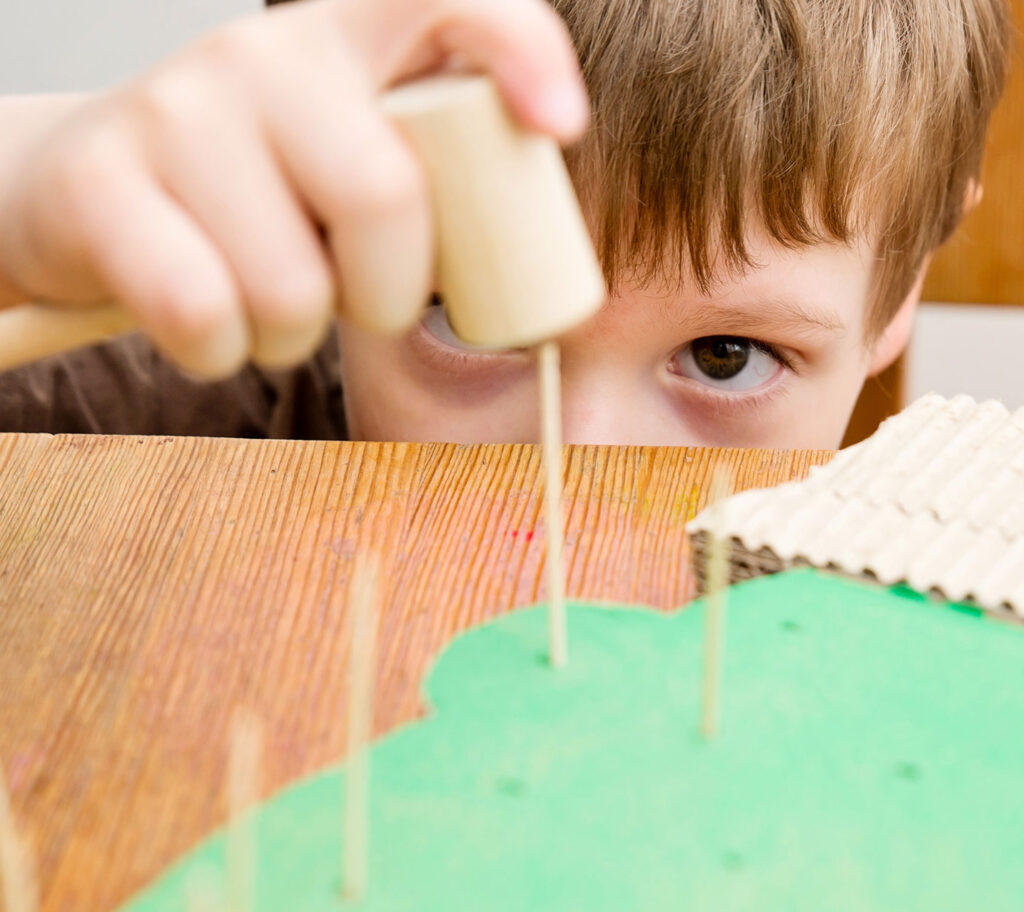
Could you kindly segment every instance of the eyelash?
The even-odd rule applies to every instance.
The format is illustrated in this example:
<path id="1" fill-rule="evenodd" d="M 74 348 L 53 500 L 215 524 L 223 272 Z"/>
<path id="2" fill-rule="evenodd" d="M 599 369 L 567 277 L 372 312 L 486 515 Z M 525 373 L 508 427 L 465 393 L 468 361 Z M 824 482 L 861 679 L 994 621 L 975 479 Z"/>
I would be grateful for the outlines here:
<path id="1" fill-rule="evenodd" d="M 775 360 L 788 370 L 797 373 L 796 369 L 791 358 L 787 357 L 780 349 L 768 343 L 755 339 L 745 339 L 750 343 L 751 347 L 767 355 Z"/>
<path id="2" fill-rule="evenodd" d="M 741 336 L 734 336 L 730 334 L 713 334 L 713 336 L 725 336 L 746 342 L 754 349 L 770 357 L 786 369 L 799 376 L 801 372 L 797 367 L 793 359 L 785 354 L 781 349 L 767 342 L 749 337 Z M 674 352 L 671 357 L 674 357 L 676 353 L 683 350 L 686 346 L 682 346 Z M 703 336 L 699 338 L 708 338 L 711 336 Z M 700 341 L 696 338 L 693 342 Z"/>
<path id="3" fill-rule="evenodd" d="M 490 372 L 501 366 L 509 366 L 509 356 L 523 353 L 520 349 L 490 351 L 455 348 L 438 339 L 420 321 L 409 337 L 411 343 L 422 358 L 428 362 L 435 370 L 461 376 L 470 371 L 481 373 Z M 434 295 L 430 306 L 439 306 L 434 301 Z"/>
<path id="4" fill-rule="evenodd" d="M 721 390 L 710 386 L 695 383 L 687 384 L 688 395 L 701 399 L 709 408 L 719 408 L 734 415 L 738 413 L 755 412 L 787 395 L 790 390 L 790 385 L 782 382 L 771 382 L 765 388 L 742 392 Z M 751 337 L 733 336 L 749 343 L 751 347 L 775 360 L 783 369 L 797 376 L 801 373 L 791 357 L 772 344 Z"/>
<path id="5" fill-rule="evenodd" d="M 771 382 L 767 387 L 749 392 L 728 392 L 705 386 L 695 387 L 692 396 L 703 400 L 704 404 L 710 408 L 717 408 L 734 415 L 760 411 L 767 405 L 783 398 L 790 392 L 790 385 L 782 382 Z"/>
<path id="6" fill-rule="evenodd" d="M 421 354 L 437 369 L 447 373 L 462 375 L 468 370 L 488 372 L 502 364 L 508 365 L 507 356 L 522 353 L 521 350 L 486 352 L 460 349 L 447 345 L 435 337 L 421 322 L 413 334 L 414 343 Z M 724 391 L 708 386 L 693 384 L 692 395 L 702 397 L 709 405 L 729 409 L 734 412 L 760 409 L 766 404 L 787 394 L 789 387 L 784 383 L 772 382 L 766 388 L 749 392 Z M 777 347 L 762 340 L 740 336 L 734 336 L 749 343 L 751 347 L 773 359 L 787 371 L 799 377 L 800 372 L 793 359 Z M 432 301 L 430 306 L 437 306 L 439 301 Z"/>

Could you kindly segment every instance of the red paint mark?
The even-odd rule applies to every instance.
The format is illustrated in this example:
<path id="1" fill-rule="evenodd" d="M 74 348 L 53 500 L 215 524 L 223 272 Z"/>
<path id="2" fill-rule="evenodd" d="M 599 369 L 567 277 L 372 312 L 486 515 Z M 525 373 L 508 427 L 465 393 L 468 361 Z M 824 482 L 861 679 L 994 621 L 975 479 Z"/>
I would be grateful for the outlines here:
<path id="1" fill-rule="evenodd" d="M 532 541 L 534 533 L 533 530 L 527 530 L 523 536 L 526 541 Z M 514 529 L 509 533 L 514 537 L 518 537 L 520 530 Z"/>

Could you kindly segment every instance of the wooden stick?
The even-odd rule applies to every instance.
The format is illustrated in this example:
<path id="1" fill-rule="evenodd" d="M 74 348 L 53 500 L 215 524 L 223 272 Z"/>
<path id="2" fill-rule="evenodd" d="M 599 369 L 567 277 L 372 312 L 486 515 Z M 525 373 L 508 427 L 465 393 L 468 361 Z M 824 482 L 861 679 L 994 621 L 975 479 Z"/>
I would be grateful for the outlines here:
<path id="1" fill-rule="evenodd" d="M 136 323 L 125 310 L 113 304 L 109 304 L 86 308 L 62 308 L 31 304 L 0 310 L 0 371 L 8 370 L 39 359 L 109 339 L 135 329 Z"/>
<path id="2" fill-rule="evenodd" d="M 724 500 L 731 494 L 732 481 L 728 471 L 721 467 L 716 467 L 712 478 L 709 495 L 712 502 L 710 529 L 705 576 L 705 598 L 706 614 L 701 732 L 705 739 L 711 739 L 717 735 L 719 724 L 720 691 L 724 645 L 724 632 L 729 559 L 729 541 L 724 529 Z"/>
<path id="3" fill-rule="evenodd" d="M 0 773 L 0 876 L 2 880 L 6 912 L 36 912 L 39 906 L 38 886 L 33 865 L 27 846 L 17 833 L 9 794 L 1 770 Z"/>
<path id="4" fill-rule="evenodd" d="M 189 870 L 185 884 L 186 906 L 187 912 L 223 912 L 222 882 L 213 869 L 207 867 L 193 868 Z"/>
<path id="5" fill-rule="evenodd" d="M 237 712 L 232 723 L 228 783 L 229 818 L 227 852 L 229 899 L 231 912 L 250 912 L 254 908 L 255 872 L 255 859 L 253 807 L 259 796 L 262 743 L 262 728 L 257 718 L 246 712 Z"/>
<path id="6" fill-rule="evenodd" d="M 541 445 L 544 480 L 544 505 L 547 540 L 546 562 L 548 585 L 549 654 L 551 665 L 557 669 L 567 664 L 567 628 L 565 602 L 564 541 L 564 516 L 562 502 L 562 432 L 560 378 L 560 351 L 557 341 L 547 341 L 538 346 L 538 357 L 542 424 Z"/>
<path id="7" fill-rule="evenodd" d="M 374 555 L 366 555 L 355 561 L 348 599 L 348 609 L 352 617 L 353 628 L 350 650 L 348 712 L 348 759 L 345 780 L 344 833 L 342 868 L 343 893 L 346 899 L 356 901 L 364 897 L 367 889 L 369 865 L 369 756 L 367 748 L 372 732 L 377 643 L 377 607 L 379 603 L 379 559 Z"/>

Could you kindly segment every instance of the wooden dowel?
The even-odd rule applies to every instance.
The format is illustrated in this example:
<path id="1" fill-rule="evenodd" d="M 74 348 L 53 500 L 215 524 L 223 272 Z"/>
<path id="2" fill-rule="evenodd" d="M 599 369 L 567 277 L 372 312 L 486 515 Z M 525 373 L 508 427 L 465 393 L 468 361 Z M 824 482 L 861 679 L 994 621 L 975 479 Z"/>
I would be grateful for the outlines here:
<path id="1" fill-rule="evenodd" d="M 43 358 L 110 339 L 136 329 L 136 323 L 128 313 L 118 306 L 110 304 L 80 309 L 31 304 L 0 310 L 0 371 L 8 370 Z"/>
<path id="2" fill-rule="evenodd" d="M 237 712 L 232 722 L 228 780 L 228 796 L 229 814 L 227 856 L 229 898 L 231 912 L 251 912 L 254 908 L 256 858 L 255 853 L 254 806 L 259 797 L 262 744 L 262 728 L 257 718 L 246 712 Z"/>
<path id="3" fill-rule="evenodd" d="M 567 627 L 565 603 L 564 544 L 564 515 L 562 501 L 562 431 L 560 377 L 560 351 L 557 341 L 548 341 L 541 344 L 537 349 L 541 407 L 541 450 L 544 481 L 544 509 L 547 538 L 546 563 L 548 590 L 549 656 L 551 665 L 556 668 L 564 667 L 567 662 Z"/>
<path id="4" fill-rule="evenodd" d="M 720 467 L 715 467 L 708 496 L 712 502 L 705 576 L 705 603 L 706 619 L 705 632 L 701 732 L 706 740 L 716 736 L 719 728 L 720 698 L 725 631 L 726 598 L 729 568 L 729 542 L 724 526 L 724 500 L 731 494 L 732 481 L 727 471 Z"/>
<path id="5" fill-rule="evenodd" d="M 352 633 L 349 664 L 348 721 L 348 756 L 345 779 L 345 798 L 343 828 L 342 886 L 345 898 L 356 902 L 365 896 L 368 884 L 369 866 L 369 792 L 370 764 L 367 746 L 372 735 L 379 596 L 379 559 L 371 554 L 356 558 L 348 598 L 348 609 L 352 618 Z"/>
<path id="6" fill-rule="evenodd" d="M 6 912 L 36 912 L 39 906 L 38 886 L 34 867 L 26 844 L 17 834 L 10 798 L 3 775 L 0 769 L 0 876 L 2 880 Z"/>
<path id="7" fill-rule="evenodd" d="M 193 867 L 189 871 L 185 885 L 186 912 L 223 912 L 223 886 L 221 877 L 211 867 Z"/>

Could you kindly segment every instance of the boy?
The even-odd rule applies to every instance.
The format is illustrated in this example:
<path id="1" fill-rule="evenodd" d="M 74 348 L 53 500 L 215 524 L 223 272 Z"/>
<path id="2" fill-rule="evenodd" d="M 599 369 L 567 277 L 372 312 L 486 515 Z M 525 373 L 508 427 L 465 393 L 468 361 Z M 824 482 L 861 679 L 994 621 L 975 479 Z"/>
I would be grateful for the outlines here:
<path id="1" fill-rule="evenodd" d="M 530 441 L 538 439 L 534 373 L 529 352 L 474 352 L 455 339 L 437 303 L 410 329 L 430 288 L 429 218 L 422 173 L 401 138 L 380 115 L 373 96 L 386 86 L 455 62 L 491 71 L 518 119 L 567 143 L 580 137 L 587 118 L 571 45 L 575 46 L 593 102 L 592 127 L 569 152 L 569 163 L 609 280 L 610 298 L 597 318 L 562 339 L 565 437 L 570 442 L 799 447 L 837 447 L 863 379 L 893 362 L 906 343 L 929 258 L 980 196 L 979 166 L 987 122 L 1004 84 L 1011 24 L 1003 0 L 554 0 L 562 21 L 535 0 L 324 0 L 300 4 L 225 28 L 136 82 L 103 98 L 11 101 L 0 112 L 7 148 L 0 153 L 0 306 L 34 298 L 77 304 L 114 297 L 132 310 L 160 349 L 193 373 L 224 378 L 250 357 L 258 364 L 233 379 L 201 387 L 164 365 L 137 338 L 0 377 L 0 429 L 323 436 L 401 440 Z M 311 363 L 286 371 L 317 347 L 335 305 L 346 318 Z M 370 325 L 402 330 L 397 336 L 369 332 Z"/>

